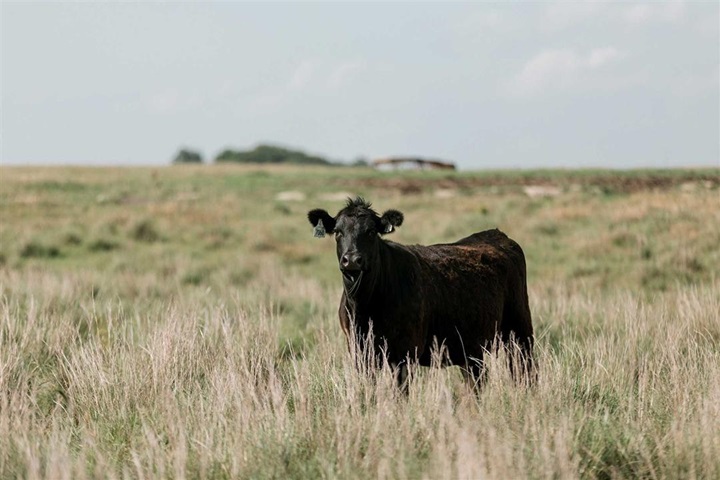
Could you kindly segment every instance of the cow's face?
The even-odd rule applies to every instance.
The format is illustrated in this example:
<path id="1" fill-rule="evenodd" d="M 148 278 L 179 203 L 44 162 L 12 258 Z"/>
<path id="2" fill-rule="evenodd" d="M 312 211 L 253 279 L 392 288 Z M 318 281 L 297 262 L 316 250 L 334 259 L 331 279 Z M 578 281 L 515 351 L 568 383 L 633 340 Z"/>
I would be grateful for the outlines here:
<path id="1" fill-rule="evenodd" d="M 360 198 L 353 200 L 348 200 L 346 207 L 339 212 L 336 217 L 332 217 L 324 210 L 319 209 L 313 210 L 308 213 L 309 222 L 315 227 L 315 236 L 324 236 L 325 232 L 334 233 L 339 267 L 346 279 L 353 281 L 363 272 L 371 270 L 376 263 L 381 240 L 380 236 L 393 232 L 395 228 L 402 224 L 403 216 L 401 212 L 394 210 L 388 210 L 381 217 L 372 209 L 369 203 Z"/>

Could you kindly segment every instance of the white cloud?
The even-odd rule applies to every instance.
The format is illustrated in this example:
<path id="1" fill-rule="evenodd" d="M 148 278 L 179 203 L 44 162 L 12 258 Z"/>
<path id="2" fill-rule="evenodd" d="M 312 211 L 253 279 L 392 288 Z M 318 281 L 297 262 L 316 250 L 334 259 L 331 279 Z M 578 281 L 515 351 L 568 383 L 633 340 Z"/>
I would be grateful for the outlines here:
<path id="1" fill-rule="evenodd" d="M 356 60 L 340 62 L 334 65 L 322 65 L 317 62 L 309 60 L 305 60 L 298 65 L 292 73 L 289 80 L 285 86 L 284 91 L 289 93 L 321 87 L 339 88 L 353 77 L 365 69 L 367 64 L 363 61 Z"/>
<path id="2" fill-rule="evenodd" d="M 266 91 L 254 95 L 247 99 L 243 98 L 238 102 L 240 106 L 249 111 L 256 113 L 260 113 L 273 112 L 282 106 L 286 99 L 286 95 L 284 91 Z"/>
<path id="3" fill-rule="evenodd" d="M 678 23 L 686 18 L 687 10 L 685 2 L 681 0 L 676 0 L 659 2 L 635 2 L 625 4 L 591 0 L 593 1 L 577 2 L 557 1 L 546 6 L 541 18 L 540 28 L 546 31 L 560 31 L 594 22 L 626 23 L 635 26 L 653 23 Z M 717 18 L 713 18 L 713 22 L 717 22 Z"/>
<path id="4" fill-rule="evenodd" d="M 176 109 L 180 100 L 179 90 L 171 88 L 155 93 L 149 98 L 147 103 L 150 110 L 155 113 L 167 113 Z"/>
<path id="5" fill-rule="evenodd" d="M 313 79 L 317 67 L 315 62 L 306 60 L 298 65 L 292 74 L 288 85 L 288 89 L 293 90 L 300 90 L 306 87 Z"/>
<path id="6" fill-rule="evenodd" d="M 517 31 L 521 27 L 520 20 L 521 16 L 513 16 L 503 12 L 499 9 L 489 10 L 487 6 L 483 4 L 482 9 L 477 11 L 463 12 L 463 15 L 447 26 L 448 34 L 457 40 L 462 47 L 467 48 L 474 48 L 474 45 L 491 44 L 497 40 L 497 35 L 506 34 L 513 31 Z"/>
<path id="7" fill-rule="evenodd" d="M 361 61 L 348 61 L 340 64 L 334 68 L 327 78 L 327 85 L 331 88 L 339 88 L 351 78 L 364 70 L 366 66 L 365 62 Z"/>
<path id="8" fill-rule="evenodd" d="M 496 29 L 503 25 L 505 20 L 499 11 L 478 11 L 470 14 L 463 18 L 459 25 L 460 30 L 466 33 L 476 33 L 491 29 Z"/>
<path id="9" fill-rule="evenodd" d="M 673 1 L 674 2 L 637 4 L 625 8 L 622 13 L 622 19 L 628 23 L 636 25 L 654 22 L 667 22 L 672 23 L 677 22 L 683 19 L 685 15 L 685 6 L 683 2 Z"/>
<path id="10" fill-rule="evenodd" d="M 179 89 L 170 87 L 153 94 L 145 100 L 145 108 L 150 112 L 154 114 L 169 114 L 203 107 L 204 102 L 202 97 L 196 93 L 182 92 Z"/>
<path id="11" fill-rule="evenodd" d="M 665 91 L 684 98 L 695 97 L 706 95 L 711 92 L 717 94 L 718 85 L 720 84 L 720 66 L 716 66 L 711 70 L 703 72 L 687 72 L 677 75 L 676 77 L 665 79 L 660 83 L 660 87 Z"/>
<path id="12" fill-rule="evenodd" d="M 305 60 L 297 65 L 286 82 L 268 86 L 258 92 L 253 93 L 249 99 L 243 99 L 241 103 L 253 111 L 266 113 L 273 112 L 288 105 L 295 99 L 301 96 L 313 93 L 326 88 L 338 89 L 345 85 L 356 75 L 363 71 L 366 67 L 366 62 L 357 60 L 341 62 L 331 67 L 315 61 Z"/>
<path id="13" fill-rule="evenodd" d="M 612 47 L 605 47 L 592 50 L 586 59 L 581 63 L 585 66 L 592 69 L 601 67 L 613 61 L 622 57 L 621 53 L 616 49 Z"/>
<path id="14" fill-rule="evenodd" d="M 510 93 L 521 96 L 534 94 L 543 91 L 573 87 L 586 81 L 593 71 L 601 69 L 625 56 L 613 47 L 595 48 L 584 54 L 579 53 L 572 49 L 551 49 L 542 51 L 526 62 L 521 70 L 510 82 L 508 86 Z"/>
<path id="15" fill-rule="evenodd" d="M 719 27 L 718 19 L 716 15 L 709 15 L 707 16 L 703 16 L 695 21 L 694 28 L 698 33 L 704 36 L 714 40 L 717 42 Z"/>
<path id="16" fill-rule="evenodd" d="M 596 1 L 576 2 L 571 2 L 561 1 L 548 5 L 542 17 L 541 24 L 542 28 L 549 30 L 562 30 L 576 25 L 601 14 L 607 5 Z"/>
<path id="17" fill-rule="evenodd" d="M 625 9 L 621 17 L 626 21 L 630 23 L 643 23 L 649 20 L 651 16 L 651 7 L 646 4 L 638 4 L 629 7 Z"/>

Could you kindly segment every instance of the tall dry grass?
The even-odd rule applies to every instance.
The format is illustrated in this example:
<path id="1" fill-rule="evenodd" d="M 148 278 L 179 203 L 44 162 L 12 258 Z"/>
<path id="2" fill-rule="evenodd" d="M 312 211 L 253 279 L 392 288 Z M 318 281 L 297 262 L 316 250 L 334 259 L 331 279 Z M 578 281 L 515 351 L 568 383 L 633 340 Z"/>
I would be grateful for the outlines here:
<path id="1" fill-rule="evenodd" d="M 588 294 L 538 287 L 531 294 L 538 330 L 539 383 L 530 389 L 512 383 L 503 358 L 490 359 L 488 381 L 480 396 L 468 390 L 457 369 L 419 369 L 406 399 L 395 390 L 392 374 L 384 370 L 374 383 L 356 372 L 337 327 L 332 306 L 322 307 L 313 318 L 312 348 L 299 352 L 279 345 L 280 314 L 268 303 L 245 308 L 239 298 L 234 305 L 204 304 L 191 299 L 130 312 L 115 307 L 112 301 L 95 302 L 79 285 L 39 272 L 12 287 L 17 292 L 41 288 L 43 295 L 5 296 L 0 306 L 0 476 L 30 478 L 578 478 L 720 478 L 720 301 L 717 283 L 658 294 L 649 301 L 632 293 Z M 287 295 L 305 295 L 321 306 L 333 295 L 297 280 L 285 286 Z"/>

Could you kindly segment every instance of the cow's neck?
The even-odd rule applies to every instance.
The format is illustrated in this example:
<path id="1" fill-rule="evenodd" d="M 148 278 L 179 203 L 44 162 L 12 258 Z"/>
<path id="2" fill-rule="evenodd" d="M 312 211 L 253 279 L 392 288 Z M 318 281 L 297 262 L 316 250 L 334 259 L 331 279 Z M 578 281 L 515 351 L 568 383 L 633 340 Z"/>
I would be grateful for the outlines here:
<path id="1" fill-rule="evenodd" d="M 384 310 L 389 303 L 396 304 L 401 301 L 408 284 L 408 279 L 412 277 L 411 269 L 410 254 L 400 245 L 383 241 L 380 246 L 379 260 L 372 270 L 365 272 L 359 286 L 352 286 L 345 283 L 345 293 L 348 305 L 354 315 L 364 316 L 375 315 Z"/>

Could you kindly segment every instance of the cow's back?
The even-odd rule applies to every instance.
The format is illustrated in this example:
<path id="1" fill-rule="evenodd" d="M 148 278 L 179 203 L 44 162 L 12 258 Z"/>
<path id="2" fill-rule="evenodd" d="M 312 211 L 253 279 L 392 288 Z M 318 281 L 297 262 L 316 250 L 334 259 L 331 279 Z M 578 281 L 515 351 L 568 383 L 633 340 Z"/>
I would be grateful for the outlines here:
<path id="1" fill-rule="evenodd" d="M 458 282 L 468 282 L 466 286 L 480 282 L 487 288 L 486 282 L 495 279 L 499 281 L 508 274 L 520 274 L 525 277 L 525 264 L 524 253 L 519 245 L 498 229 L 494 229 L 476 233 L 452 243 L 423 246 L 417 245 L 408 247 L 416 257 L 422 267 L 428 270 L 428 274 L 444 279 L 455 287 Z"/>
<path id="2" fill-rule="evenodd" d="M 497 334 L 507 303 L 524 302 L 523 311 L 527 304 L 526 279 L 524 255 L 519 245 L 498 229 L 475 233 L 454 243 L 409 247 L 419 260 L 421 276 L 420 283 L 429 325 L 427 341 L 432 342 L 434 337 L 446 346 L 453 362 L 459 362 L 462 356 L 479 354 Z"/>

